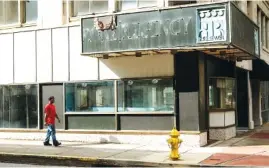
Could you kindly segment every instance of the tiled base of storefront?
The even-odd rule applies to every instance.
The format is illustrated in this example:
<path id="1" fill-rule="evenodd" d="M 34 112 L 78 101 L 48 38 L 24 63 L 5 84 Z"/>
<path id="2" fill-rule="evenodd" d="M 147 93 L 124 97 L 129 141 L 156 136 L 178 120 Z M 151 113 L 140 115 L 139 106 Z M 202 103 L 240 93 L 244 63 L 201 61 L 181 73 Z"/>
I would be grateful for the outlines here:
<path id="1" fill-rule="evenodd" d="M 95 143 L 99 144 L 100 143 L 105 143 L 128 144 L 134 144 L 145 145 L 149 144 L 159 146 L 164 146 L 163 145 L 167 146 L 167 140 L 169 137 L 169 133 L 166 135 L 143 135 L 143 133 L 131 135 L 131 134 L 126 135 L 122 134 L 90 134 L 82 133 L 84 134 L 76 133 L 64 133 L 60 132 L 62 133 L 57 133 L 57 138 L 59 141 L 74 142 L 78 142 Z M 45 137 L 45 132 L 11 132 L 3 131 L 5 132 L 0 132 L 0 139 L 26 140 L 37 140 L 42 141 Z M 180 138 L 183 140 L 182 147 L 199 147 L 203 146 L 207 144 L 207 132 L 203 132 L 205 133 L 193 134 L 181 134 Z"/>
<path id="2" fill-rule="evenodd" d="M 221 128 L 215 129 L 211 128 L 209 131 L 209 138 L 212 140 L 227 140 L 231 138 L 236 136 L 236 127 L 234 126 L 226 128 Z"/>

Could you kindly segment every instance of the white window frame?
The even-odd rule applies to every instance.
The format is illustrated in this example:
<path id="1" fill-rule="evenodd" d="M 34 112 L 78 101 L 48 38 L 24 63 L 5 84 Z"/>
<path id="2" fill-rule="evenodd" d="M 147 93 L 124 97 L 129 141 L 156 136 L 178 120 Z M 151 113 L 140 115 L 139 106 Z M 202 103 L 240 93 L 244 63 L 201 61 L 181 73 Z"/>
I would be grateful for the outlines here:
<path id="1" fill-rule="evenodd" d="M 104 12 L 97 12 L 93 13 L 92 11 L 92 14 L 89 10 L 89 13 L 84 13 L 86 14 L 74 16 L 74 1 L 77 1 L 75 0 L 66 0 L 67 2 L 68 5 L 69 3 L 69 7 L 67 7 L 68 12 L 70 15 L 69 17 L 71 18 L 70 21 L 77 20 L 76 18 L 87 16 L 94 15 L 102 14 L 111 13 L 114 11 L 115 11 L 115 0 L 107 0 L 108 2 L 108 10 Z M 86 0 L 89 1 L 91 0 Z M 90 6 L 89 7 L 90 9 Z"/>
<path id="2" fill-rule="evenodd" d="M 7 24 L 3 25 L 0 25 L 0 29 L 5 29 L 17 27 L 32 26 L 36 26 L 38 18 L 36 21 L 26 23 L 25 20 L 26 22 L 25 10 L 26 12 L 26 7 L 25 2 L 26 4 L 25 0 L 17 0 L 18 2 L 18 22 L 16 23 Z"/>
<path id="3" fill-rule="evenodd" d="M 122 0 L 117 0 L 117 7 L 118 11 L 128 11 L 133 10 L 146 9 L 154 7 L 164 7 L 165 5 L 165 1 L 167 0 L 156 0 L 156 5 L 141 7 L 139 7 L 139 1 L 142 1 L 140 0 L 136 0 L 136 7 L 128 9 L 122 9 Z"/>

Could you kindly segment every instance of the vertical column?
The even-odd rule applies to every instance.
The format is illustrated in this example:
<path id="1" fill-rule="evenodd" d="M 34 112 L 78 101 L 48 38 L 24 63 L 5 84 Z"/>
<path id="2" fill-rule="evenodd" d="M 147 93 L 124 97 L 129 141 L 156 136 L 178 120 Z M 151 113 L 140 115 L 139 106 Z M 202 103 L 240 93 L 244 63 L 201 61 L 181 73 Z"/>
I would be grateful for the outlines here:
<path id="1" fill-rule="evenodd" d="M 261 90 L 261 83 L 259 80 L 259 87 L 258 100 L 259 116 L 260 120 L 260 125 L 264 124 L 263 123 L 262 111 L 261 106 L 261 96 L 262 98 Z"/>
<path id="2" fill-rule="evenodd" d="M 251 80 L 252 88 L 252 95 L 253 101 L 252 99 L 253 105 L 253 116 L 254 124 L 255 126 L 259 126 L 262 125 L 262 121 L 261 108 L 261 92 L 260 81 L 258 80 Z"/>
<path id="3" fill-rule="evenodd" d="M 249 70 L 247 73 L 247 79 L 248 95 L 248 103 L 249 107 L 248 110 L 249 108 L 248 112 L 249 116 L 248 114 L 249 118 L 249 123 L 248 125 L 249 129 L 254 129 L 253 113 L 252 100 L 252 92 L 250 80 L 249 74 Z"/>
<path id="4" fill-rule="evenodd" d="M 266 39 L 267 41 L 266 36 L 266 30 L 267 32 L 266 27 L 266 18 L 263 13 L 261 16 L 262 27 L 260 27 L 262 32 L 262 47 L 266 47 Z"/>

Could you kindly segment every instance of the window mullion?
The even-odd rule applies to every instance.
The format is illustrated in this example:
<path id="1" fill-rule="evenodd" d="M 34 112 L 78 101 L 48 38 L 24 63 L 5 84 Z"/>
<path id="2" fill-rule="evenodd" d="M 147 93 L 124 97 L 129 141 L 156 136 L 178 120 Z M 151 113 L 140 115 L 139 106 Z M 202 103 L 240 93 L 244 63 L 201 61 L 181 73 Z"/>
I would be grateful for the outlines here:
<path id="1" fill-rule="evenodd" d="M 3 24 L 7 24 L 7 15 L 6 17 L 7 11 L 6 13 L 7 9 L 7 1 L 4 0 L 3 3 Z"/>
<path id="2" fill-rule="evenodd" d="M 88 6 L 89 10 L 88 12 L 91 14 L 93 12 L 91 10 L 92 0 L 89 0 L 89 8 Z"/>
<path id="3" fill-rule="evenodd" d="M 25 5 L 26 2 L 22 0 L 18 0 L 18 23 L 21 24 L 25 22 L 26 12 L 25 14 L 26 10 L 25 7 L 26 9 L 26 3 Z"/>

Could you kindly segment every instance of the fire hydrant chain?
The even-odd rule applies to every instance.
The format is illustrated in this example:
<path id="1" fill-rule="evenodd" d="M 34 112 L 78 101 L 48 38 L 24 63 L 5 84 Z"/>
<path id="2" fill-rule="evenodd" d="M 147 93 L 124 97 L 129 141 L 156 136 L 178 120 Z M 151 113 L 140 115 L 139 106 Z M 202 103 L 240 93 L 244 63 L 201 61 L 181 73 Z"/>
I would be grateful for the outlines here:
<path id="1" fill-rule="evenodd" d="M 180 135 L 179 131 L 175 128 L 173 128 L 170 134 L 170 138 L 167 140 L 169 148 L 171 148 L 170 157 L 171 158 L 169 159 L 176 160 L 180 159 L 179 148 L 182 142 L 182 139 L 180 139 Z"/>

